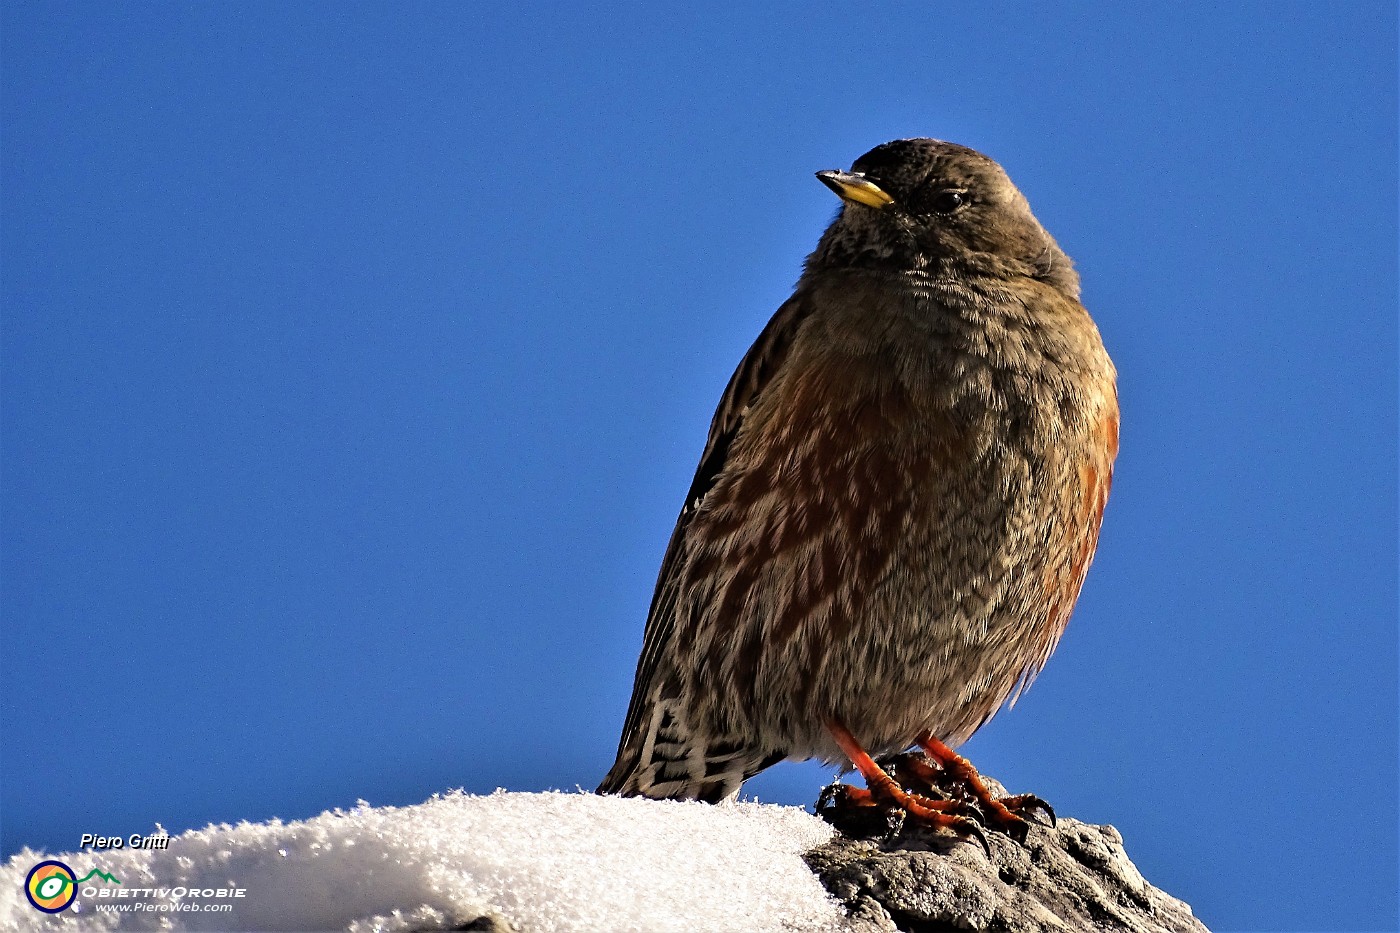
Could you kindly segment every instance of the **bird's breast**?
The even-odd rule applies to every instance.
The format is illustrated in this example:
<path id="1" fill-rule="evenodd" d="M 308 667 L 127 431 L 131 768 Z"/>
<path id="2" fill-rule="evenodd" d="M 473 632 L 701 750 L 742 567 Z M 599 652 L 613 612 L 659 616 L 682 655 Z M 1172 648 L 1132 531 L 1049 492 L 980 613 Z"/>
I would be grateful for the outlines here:
<path id="1" fill-rule="evenodd" d="M 1104 437 L 1112 396 L 1112 369 L 1085 314 L 1086 332 L 1069 309 L 1049 320 L 993 319 L 980 307 L 950 308 L 942 299 L 854 288 L 840 304 L 819 292 L 783 363 L 744 415 L 723 470 L 689 526 L 684 592 L 694 596 L 690 607 L 681 606 L 681 638 L 695 638 L 706 663 L 694 673 L 695 682 L 733 683 L 748 704 L 771 705 L 789 722 L 807 721 L 813 708 L 861 719 L 865 686 L 852 686 L 850 671 L 867 671 L 871 716 L 898 690 L 922 722 L 949 736 L 973 729 L 1053 647 L 1091 555 L 1112 459 Z M 935 696 L 942 712 L 919 706 Z"/>
<path id="2" fill-rule="evenodd" d="M 1079 304 L 1037 282 L 1019 286 L 917 281 L 904 287 L 876 286 L 862 276 L 848 276 L 823 283 L 811 298 L 819 310 L 808 318 L 768 402 L 773 416 L 790 422 L 789 438 L 825 433 L 828 446 L 845 444 L 847 460 L 879 446 L 922 452 L 937 469 L 982 469 L 1001 456 L 1035 457 L 1095 432 L 1105 411 L 1115 406 L 1114 372 L 1092 320 Z"/>

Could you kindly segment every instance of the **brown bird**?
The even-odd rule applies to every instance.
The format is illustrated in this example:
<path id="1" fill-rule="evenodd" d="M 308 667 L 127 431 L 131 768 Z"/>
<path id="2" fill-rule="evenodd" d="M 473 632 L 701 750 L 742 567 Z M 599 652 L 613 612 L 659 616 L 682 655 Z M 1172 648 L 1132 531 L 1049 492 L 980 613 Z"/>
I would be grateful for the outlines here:
<path id="1" fill-rule="evenodd" d="M 999 164 L 974 150 L 934 139 L 903 139 L 870 150 L 847 171 L 816 173 L 844 202 L 810 257 L 796 288 L 740 363 L 721 398 L 697 472 L 662 562 L 616 762 L 598 792 L 715 801 L 736 796 L 743 781 L 780 760 L 812 758 L 855 765 L 869 786 L 851 799 L 900 807 L 925 823 L 972 831 L 965 806 L 906 791 L 871 759 L 919 745 L 946 774 L 961 779 L 989 823 L 1015 833 L 1033 797 L 992 800 L 971 766 L 952 751 L 1028 685 L 1053 653 L 1093 558 L 1119 440 L 1115 370 L 1079 297 L 1078 274 Z"/>

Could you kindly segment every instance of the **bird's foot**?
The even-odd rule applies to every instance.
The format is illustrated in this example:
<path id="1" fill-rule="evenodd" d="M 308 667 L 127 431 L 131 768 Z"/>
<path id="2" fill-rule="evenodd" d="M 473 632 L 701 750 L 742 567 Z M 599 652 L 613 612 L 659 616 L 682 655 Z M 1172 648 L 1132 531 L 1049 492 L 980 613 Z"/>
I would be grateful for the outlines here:
<path id="1" fill-rule="evenodd" d="M 877 779 L 866 789 L 836 782 L 824 788 L 817 802 L 817 813 L 847 835 L 896 837 L 912 819 L 915 825 L 938 830 L 949 830 L 965 838 L 975 839 L 991 858 L 990 846 L 981 828 L 982 815 L 975 806 L 958 800 L 931 798 L 899 788 L 891 779 L 887 784 Z"/>
<path id="2" fill-rule="evenodd" d="M 916 741 L 926 754 L 908 753 L 894 757 L 891 765 L 896 779 L 904 786 L 924 794 L 936 792 L 973 803 L 980 810 L 985 826 L 1005 833 L 1020 844 L 1025 842 L 1033 815 L 1041 811 L 1048 817 L 1050 826 L 1055 826 L 1056 818 L 1053 808 L 1046 802 L 1032 793 L 1000 797 L 993 795 L 975 768 L 965 759 L 935 737 L 925 733 Z"/>
<path id="3" fill-rule="evenodd" d="M 950 830 L 962 837 L 976 839 L 991 858 L 990 846 L 981 828 L 982 816 L 977 807 L 960 799 L 944 799 L 906 790 L 866 753 L 843 726 L 834 722 L 827 725 L 866 782 L 867 789 L 836 783 L 824 789 L 818 801 L 818 813 L 840 828 L 853 823 L 869 826 L 871 819 L 867 814 L 874 810 L 887 825 L 887 835 L 896 834 L 910 817 L 919 825 L 929 828 Z"/>

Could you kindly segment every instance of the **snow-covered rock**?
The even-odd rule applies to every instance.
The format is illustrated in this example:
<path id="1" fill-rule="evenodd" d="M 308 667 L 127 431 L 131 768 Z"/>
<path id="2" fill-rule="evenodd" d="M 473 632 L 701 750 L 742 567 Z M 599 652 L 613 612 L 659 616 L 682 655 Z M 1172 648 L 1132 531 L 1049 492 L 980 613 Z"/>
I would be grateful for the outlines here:
<path id="1" fill-rule="evenodd" d="M 718 805 L 604 797 L 583 793 L 497 793 L 483 797 L 451 792 L 416 806 L 336 810 L 305 821 L 213 826 L 172 837 L 167 850 L 84 851 L 53 856 L 25 849 L 0 868 L 0 930 L 304 930 L 397 931 L 449 929 L 494 916 L 519 931 L 812 931 L 845 929 L 844 912 L 803 861 L 802 854 L 832 837 L 830 826 L 799 808 L 745 803 Z M 41 914 L 23 894 L 25 877 L 34 864 L 53 857 L 83 876 L 95 867 L 121 881 L 119 885 L 95 878 L 81 885 L 76 901 L 60 914 Z"/>
<path id="2" fill-rule="evenodd" d="M 351 933 L 470 930 L 486 933 L 585 933 L 589 931 L 829 931 L 845 933 L 976 930 L 1016 933 L 1119 931 L 1126 933 L 1207 933 L 1187 905 L 1150 886 L 1128 859 L 1116 829 L 1061 818 L 1056 828 L 1036 824 L 1023 844 L 988 832 L 990 855 L 972 841 L 910 828 L 864 840 L 846 838 L 801 808 L 745 803 L 715 805 L 596 796 L 588 793 L 498 793 L 482 797 L 452 792 L 415 806 L 335 810 L 305 821 L 213 826 L 172 837 L 166 849 L 76 852 L 54 856 L 25 849 L 0 868 L 0 931 L 93 930 L 347 931 Z M 72 869 L 76 899 L 59 913 L 44 914 L 30 904 L 23 891 L 31 868 L 51 858 Z"/>

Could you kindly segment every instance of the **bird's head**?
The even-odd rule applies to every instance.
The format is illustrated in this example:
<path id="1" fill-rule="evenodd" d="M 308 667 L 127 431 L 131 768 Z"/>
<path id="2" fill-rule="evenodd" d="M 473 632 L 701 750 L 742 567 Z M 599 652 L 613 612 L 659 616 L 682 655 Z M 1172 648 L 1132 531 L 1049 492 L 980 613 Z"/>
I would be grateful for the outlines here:
<path id="1" fill-rule="evenodd" d="M 849 171 L 818 171 L 817 177 L 843 199 L 843 207 L 806 263 L 810 272 L 842 267 L 866 267 L 892 271 L 921 270 L 936 273 L 940 267 L 970 267 L 998 274 L 1022 274 L 1042 280 L 1077 298 L 1079 281 L 1070 261 L 1033 215 L 1027 201 L 997 162 L 971 149 L 935 139 L 915 138 L 888 142 L 859 157 Z"/>

